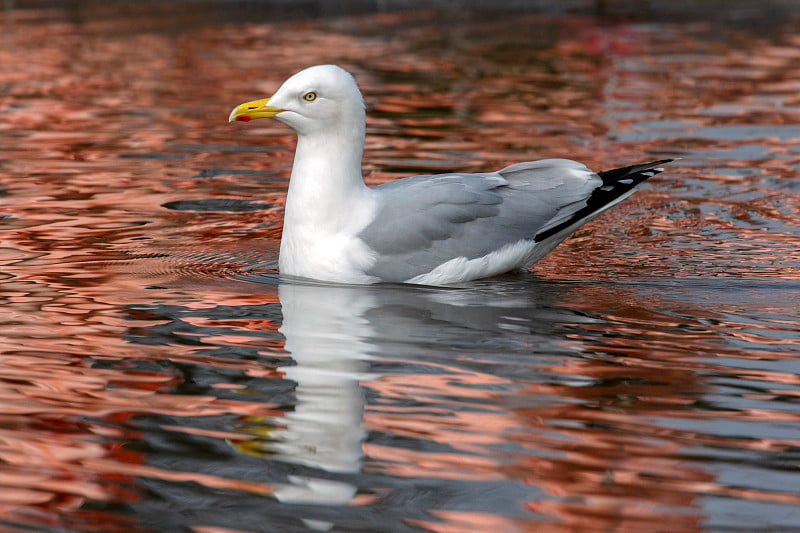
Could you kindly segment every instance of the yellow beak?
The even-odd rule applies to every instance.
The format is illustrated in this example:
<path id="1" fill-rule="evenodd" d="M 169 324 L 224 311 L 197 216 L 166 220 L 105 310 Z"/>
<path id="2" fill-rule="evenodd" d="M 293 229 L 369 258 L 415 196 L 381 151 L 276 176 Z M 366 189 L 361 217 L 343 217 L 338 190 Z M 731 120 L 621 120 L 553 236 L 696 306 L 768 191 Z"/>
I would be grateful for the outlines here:
<path id="1" fill-rule="evenodd" d="M 243 103 L 234 108 L 229 116 L 229 122 L 238 121 L 249 121 L 253 119 L 264 118 L 273 118 L 279 113 L 285 110 L 268 106 L 269 98 L 257 100 Z"/>

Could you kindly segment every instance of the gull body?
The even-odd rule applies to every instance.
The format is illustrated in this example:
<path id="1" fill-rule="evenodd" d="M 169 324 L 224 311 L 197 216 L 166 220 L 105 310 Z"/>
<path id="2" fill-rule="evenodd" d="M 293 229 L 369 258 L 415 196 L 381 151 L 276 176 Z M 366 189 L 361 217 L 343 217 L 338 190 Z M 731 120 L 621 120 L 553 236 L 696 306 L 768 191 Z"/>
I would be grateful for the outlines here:
<path id="1" fill-rule="evenodd" d="M 247 121 L 260 118 L 275 118 L 296 130 L 298 141 L 286 201 L 279 265 L 281 274 L 332 282 L 362 284 L 389 282 L 442 285 L 492 276 L 529 266 L 539 260 L 576 229 L 629 196 L 638 184 L 662 170 L 655 167 L 670 160 L 658 161 L 595 173 L 579 162 L 563 159 L 549 159 L 515 164 L 498 171 L 472 174 L 458 173 L 408 177 L 371 188 L 364 184 L 361 166 L 365 134 L 365 112 L 362 96 L 351 74 L 335 65 L 318 65 L 302 71 L 287 79 L 272 97 L 241 104 L 230 113 L 229 121 Z"/>

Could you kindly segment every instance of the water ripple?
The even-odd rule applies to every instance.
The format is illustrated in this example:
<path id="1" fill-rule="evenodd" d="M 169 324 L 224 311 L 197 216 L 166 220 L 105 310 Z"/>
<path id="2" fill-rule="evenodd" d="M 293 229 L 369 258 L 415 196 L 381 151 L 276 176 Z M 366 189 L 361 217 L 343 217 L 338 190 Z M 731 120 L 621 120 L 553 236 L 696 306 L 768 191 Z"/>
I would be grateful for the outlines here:
<path id="1" fill-rule="evenodd" d="M 438 12 L 412 11 L 306 21 L 223 23 L 243 17 L 233 5 L 215 13 L 213 1 L 187 15 L 171 4 L 125 8 L 7 9 L 0 50 L 0 227 L 0 516 L 4 528 L 83 531 L 493 531 L 658 530 L 668 523 L 671 531 L 793 530 L 799 521 L 798 449 L 800 244 L 797 171 L 800 167 L 797 30 L 776 21 L 767 32 L 710 23 L 620 23 L 593 17 L 542 17 L 462 10 L 444 25 Z M 413 173 L 490 170 L 537 157 L 571 157 L 597 168 L 639 158 L 682 157 L 629 201 L 579 231 L 530 272 L 451 288 L 344 287 L 279 279 L 276 262 L 294 138 L 281 124 L 227 125 L 227 112 L 236 102 L 269 94 L 289 73 L 321 61 L 339 62 L 357 74 L 369 111 L 365 174 L 371 185 Z"/>

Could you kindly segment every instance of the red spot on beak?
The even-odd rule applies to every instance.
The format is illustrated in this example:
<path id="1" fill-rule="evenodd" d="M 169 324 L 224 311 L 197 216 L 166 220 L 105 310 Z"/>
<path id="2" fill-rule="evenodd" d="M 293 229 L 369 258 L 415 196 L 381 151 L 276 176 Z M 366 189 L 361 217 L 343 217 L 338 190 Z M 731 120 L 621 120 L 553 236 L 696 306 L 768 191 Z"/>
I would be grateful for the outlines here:
<path id="1" fill-rule="evenodd" d="M 235 118 L 236 121 L 241 121 L 246 122 L 251 120 L 251 117 L 247 115 L 240 115 Z"/>

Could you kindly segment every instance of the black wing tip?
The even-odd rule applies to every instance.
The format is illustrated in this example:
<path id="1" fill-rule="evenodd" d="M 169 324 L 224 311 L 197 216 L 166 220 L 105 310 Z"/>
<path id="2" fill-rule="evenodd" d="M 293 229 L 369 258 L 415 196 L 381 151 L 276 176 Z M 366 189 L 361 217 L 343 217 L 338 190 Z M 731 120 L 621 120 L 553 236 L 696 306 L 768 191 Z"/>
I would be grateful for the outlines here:
<path id="1" fill-rule="evenodd" d="M 634 185 L 639 183 L 663 171 L 660 165 L 665 165 L 675 161 L 675 157 L 668 159 L 664 159 L 601 171 L 597 173 L 603 180 L 604 185 L 612 185 L 626 179 L 634 179 Z"/>
<path id="2" fill-rule="evenodd" d="M 597 174 L 603 179 L 603 185 L 597 189 L 590 199 L 590 203 L 597 195 L 602 203 L 609 203 L 618 197 L 633 189 L 646 180 L 664 171 L 660 165 L 664 165 L 674 161 L 674 159 L 664 159 L 655 161 L 627 166 L 600 172 Z"/>
<path id="3" fill-rule="evenodd" d="M 586 201 L 586 206 L 579 210 L 568 220 L 554 227 L 539 233 L 534 238 L 534 242 L 540 242 L 569 227 L 602 211 L 646 180 L 665 170 L 659 166 L 675 161 L 675 159 L 664 159 L 647 163 L 637 164 L 603 171 L 596 173 L 603 179 L 603 185 L 597 187 Z"/>

